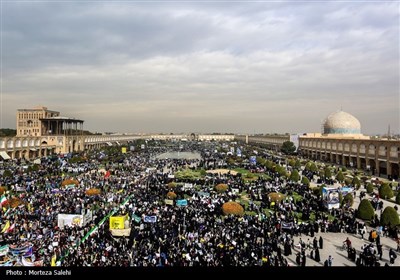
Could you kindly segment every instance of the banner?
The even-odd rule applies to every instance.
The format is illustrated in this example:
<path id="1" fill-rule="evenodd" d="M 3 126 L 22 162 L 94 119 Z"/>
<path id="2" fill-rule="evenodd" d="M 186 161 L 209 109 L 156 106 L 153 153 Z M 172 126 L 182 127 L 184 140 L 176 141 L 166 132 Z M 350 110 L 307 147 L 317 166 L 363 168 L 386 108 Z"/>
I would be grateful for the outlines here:
<path id="1" fill-rule="evenodd" d="M 9 247 L 9 251 L 12 255 L 16 256 L 23 255 L 31 253 L 32 256 L 32 249 L 33 245 L 29 243 L 25 243 L 24 245 L 21 245 L 21 247 L 17 247 L 17 245 L 10 245 Z"/>
<path id="2" fill-rule="evenodd" d="M 83 226 L 83 217 L 82 215 L 68 214 L 58 214 L 58 227 L 61 229 L 63 229 L 65 225 L 70 226 Z"/>
<path id="3" fill-rule="evenodd" d="M 292 229 L 294 226 L 293 222 L 281 222 L 281 228 L 284 229 Z"/>
<path id="4" fill-rule="evenodd" d="M 144 222 L 149 223 L 156 223 L 157 221 L 157 216 L 145 216 L 144 218 Z"/>
<path id="5" fill-rule="evenodd" d="M 181 199 L 183 200 L 176 200 L 176 205 L 180 207 L 187 206 L 188 203 L 186 199 Z"/>
<path id="6" fill-rule="evenodd" d="M 241 150 L 238 146 L 237 151 L 237 156 L 240 157 L 241 157 L 242 153 L 241 154 Z"/>
<path id="7" fill-rule="evenodd" d="M 185 183 L 184 185 L 184 189 L 189 189 L 193 188 L 193 184 L 189 183 Z"/>
<path id="8" fill-rule="evenodd" d="M 342 187 L 340 191 L 343 197 L 347 194 L 350 193 L 351 193 L 355 190 L 353 188 L 349 187 Z"/>
<path id="9" fill-rule="evenodd" d="M 133 215 L 133 219 L 136 223 L 140 223 L 141 219 L 142 218 L 134 214 Z"/>
<path id="10" fill-rule="evenodd" d="M 323 197 L 324 206 L 329 210 L 333 209 L 334 208 L 340 208 L 339 197 L 339 190 L 335 188 L 328 188 L 324 187 L 322 191 Z"/>
<path id="11" fill-rule="evenodd" d="M 173 205 L 174 204 L 173 201 L 174 200 L 166 199 L 165 200 L 165 204 L 168 205 Z"/>
<path id="12" fill-rule="evenodd" d="M 128 153 L 127 152 L 127 148 L 126 147 L 122 147 L 121 149 L 121 153 L 124 154 Z"/>
<path id="13" fill-rule="evenodd" d="M 4 256 L 8 254 L 9 250 L 9 245 L 3 245 L 5 246 L 1 246 L 0 249 L 0 256 Z"/>
<path id="14" fill-rule="evenodd" d="M 256 165 L 256 156 L 251 156 L 250 159 L 250 164 L 255 165 Z"/>
<path id="15" fill-rule="evenodd" d="M 210 195 L 210 193 L 206 192 L 199 191 L 198 194 L 200 196 L 209 197 Z"/>
<path id="16" fill-rule="evenodd" d="M 92 222 L 93 218 L 93 215 L 91 210 L 86 210 L 88 211 L 84 214 L 86 215 L 83 215 L 83 226 L 85 226 L 89 223 Z"/>
<path id="17" fill-rule="evenodd" d="M 1 232 L 2 233 L 6 232 L 9 228 L 10 226 L 10 221 L 7 221 Z"/>
<path id="18" fill-rule="evenodd" d="M 26 187 L 24 186 L 17 186 L 16 189 L 17 192 L 22 192 L 26 191 Z"/>
<path id="19" fill-rule="evenodd" d="M 124 224 L 127 219 L 128 219 L 128 215 L 127 214 L 124 216 L 114 216 L 110 217 L 110 229 L 123 229 L 125 228 Z"/>
<path id="20" fill-rule="evenodd" d="M 130 235 L 131 229 L 129 228 L 127 229 L 111 229 L 111 233 L 113 236 L 120 237 L 129 237 Z"/>
<path id="21" fill-rule="evenodd" d="M 232 188 L 232 193 L 235 193 L 233 194 L 238 193 L 239 193 L 239 189 L 237 188 Z"/>

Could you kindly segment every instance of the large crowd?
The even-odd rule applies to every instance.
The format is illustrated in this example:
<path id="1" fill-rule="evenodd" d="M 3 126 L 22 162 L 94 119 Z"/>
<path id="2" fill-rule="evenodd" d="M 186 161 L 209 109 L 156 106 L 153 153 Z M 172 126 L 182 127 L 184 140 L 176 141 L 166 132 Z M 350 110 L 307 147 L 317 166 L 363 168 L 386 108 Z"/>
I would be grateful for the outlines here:
<path id="1" fill-rule="evenodd" d="M 9 200 L 14 195 L 22 202 L 16 207 L 2 207 L 0 218 L 0 246 L 8 246 L 8 253 L 2 255 L 0 265 L 116 266 L 141 266 L 146 267 L 169 266 L 281 266 L 296 265 L 287 260 L 289 255 L 296 254 L 296 264 L 304 267 L 308 256 L 319 263 L 323 242 L 322 237 L 317 235 L 321 232 L 341 232 L 366 234 L 365 224 L 356 219 L 354 212 L 341 209 L 326 210 L 320 198 L 306 185 L 291 182 L 272 171 L 265 170 L 266 176 L 247 183 L 241 175 L 225 174 L 209 174 L 200 178 L 178 180 L 172 175 L 181 168 L 206 169 L 228 166 L 226 155 L 216 152 L 214 146 L 188 145 L 182 149 L 197 152 L 202 156 L 200 160 L 174 159 L 156 159 L 156 155 L 169 150 L 183 147 L 149 147 L 138 152 L 127 153 L 117 162 L 104 160 L 104 153 L 98 151 L 80 163 L 73 163 L 65 158 L 43 158 L 37 171 L 27 172 L 23 163 L 15 161 L 2 162 L 2 170 L 10 170 L 11 176 L 0 177 L 0 185 L 9 188 L 4 197 Z M 130 232 L 129 236 L 120 237 L 112 235 L 108 222 L 101 222 L 112 212 L 114 217 L 128 215 Z M 221 208 L 225 202 L 239 200 L 243 191 L 247 193 L 248 205 L 244 216 L 223 215 Z M 85 215 L 91 213 L 89 222 L 81 226 L 59 226 L 58 214 L 70 214 Z M 368 247 L 362 248 L 357 265 L 375 266 L 379 253 Z M 178 199 L 187 199 L 188 205 L 182 207 L 166 204 L 165 200 L 172 181 L 180 183 L 173 187 Z M 268 194 L 278 191 L 288 197 L 280 202 L 272 203 Z M 214 187 L 220 183 L 229 184 L 229 190 L 223 193 L 217 192 Z M 61 184 L 68 179 L 77 180 L 78 184 L 71 187 Z M 100 194 L 87 196 L 87 189 L 99 188 Z M 312 222 L 301 222 L 298 212 L 302 213 L 302 220 L 308 220 L 312 212 L 315 217 Z M 314 173 L 305 171 L 301 175 L 313 180 Z M 294 236 L 309 240 L 294 244 Z M 157 216 L 157 221 L 146 221 L 145 216 Z M 291 196 L 294 191 L 304 199 L 296 200 Z M 326 260 L 325 265 L 329 265 L 333 260 Z M 376 240 L 376 248 L 382 248 Z"/>

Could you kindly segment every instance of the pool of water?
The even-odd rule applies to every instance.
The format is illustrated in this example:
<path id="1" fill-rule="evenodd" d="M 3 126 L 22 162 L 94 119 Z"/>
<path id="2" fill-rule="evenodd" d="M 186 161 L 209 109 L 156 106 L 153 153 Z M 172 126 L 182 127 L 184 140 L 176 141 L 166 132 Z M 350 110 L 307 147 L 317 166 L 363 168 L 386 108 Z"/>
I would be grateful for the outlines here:
<path id="1" fill-rule="evenodd" d="M 167 153 L 163 153 L 156 156 L 157 159 L 201 159 L 201 155 L 199 153 L 193 152 L 165 152 Z"/>

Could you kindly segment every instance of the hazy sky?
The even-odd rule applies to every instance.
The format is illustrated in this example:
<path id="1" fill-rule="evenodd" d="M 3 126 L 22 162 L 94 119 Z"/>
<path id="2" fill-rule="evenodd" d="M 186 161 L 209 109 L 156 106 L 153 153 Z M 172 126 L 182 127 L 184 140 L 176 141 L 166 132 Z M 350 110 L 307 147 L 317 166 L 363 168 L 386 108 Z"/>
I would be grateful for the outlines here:
<path id="1" fill-rule="evenodd" d="M 292 132 L 320 132 L 321 122 L 328 114 L 341 108 L 357 117 L 361 122 L 363 134 L 385 133 L 389 123 L 393 131 L 399 134 L 399 3 L 382 1 L 370 2 L 250 2 L 177 1 L 173 2 L 101 1 L 20 1 L 2 1 L 2 127 L 15 128 L 16 109 L 43 105 L 64 115 L 85 120 L 84 128 L 93 131 L 146 132 Z"/>

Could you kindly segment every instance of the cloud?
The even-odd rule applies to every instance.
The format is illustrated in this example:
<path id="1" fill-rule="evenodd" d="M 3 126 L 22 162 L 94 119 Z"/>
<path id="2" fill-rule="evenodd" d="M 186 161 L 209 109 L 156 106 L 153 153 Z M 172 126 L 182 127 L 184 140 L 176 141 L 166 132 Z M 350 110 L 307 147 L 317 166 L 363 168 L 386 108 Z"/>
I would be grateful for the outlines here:
<path id="1" fill-rule="evenodd" d="M 388 122 L 399 132 L 399 39 L 398 14 L 395 3 L 336 3 L 332 4 L 310 3 L 236 3 L 232 5 L 221 3 L 111 3 L 5 3 L 3 7 L 3 118 L 8 127 L 15 127 L 15 109 L 32 107 L 40 103 L 63 114 L 84 119 L 86 128 L 94 131 L 181 132 L 185 131 L 208 132 L 216 131 L 249 132 L 307 132 L 320 130 L 320 121 L 327 115 L 343 106 L 344 110 L 359 116 L 365 133 L 385 132 Z M 368 112 L 380 113 L 378 117 Z"/>

